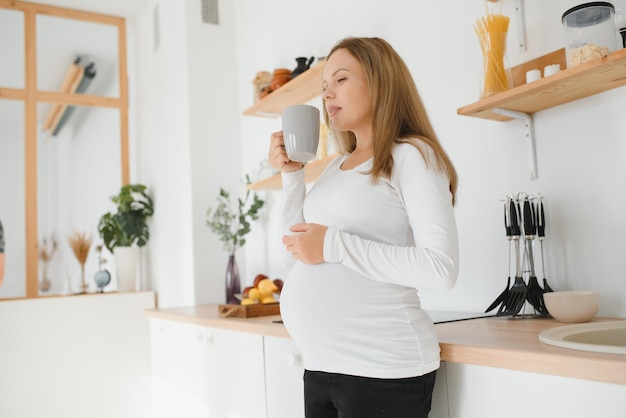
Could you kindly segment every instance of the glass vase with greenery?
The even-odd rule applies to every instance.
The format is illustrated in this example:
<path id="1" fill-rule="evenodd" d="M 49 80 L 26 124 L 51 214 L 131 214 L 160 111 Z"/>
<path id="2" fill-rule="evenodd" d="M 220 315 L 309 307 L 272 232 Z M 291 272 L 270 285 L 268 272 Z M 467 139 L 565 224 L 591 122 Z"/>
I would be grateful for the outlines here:
<path id="1" fill-rule="evenodd" d="M 229 257 L 226 275 L 226 303 L 239 304 L 235 294 L 240 293 L 241 289 L 240 279 L 235 257 L 236 250 L 244 246 L 246 242 L 246 235 L 251 232 L 251 222 L 258 219 L 260 210 L 265 202 L 254 192 L 247 190 L 244 198 L 238 198 L 236 206 L 232 201 L 230 193 L 221 187 L 217 200 L 217 207 L 207 209 L 207 225 L 212 232 L 216 234 L 223 245 L 224 250 L 228 252 Z M 250 179 L 246 175 L 246 184 L 250 184 Z"/>

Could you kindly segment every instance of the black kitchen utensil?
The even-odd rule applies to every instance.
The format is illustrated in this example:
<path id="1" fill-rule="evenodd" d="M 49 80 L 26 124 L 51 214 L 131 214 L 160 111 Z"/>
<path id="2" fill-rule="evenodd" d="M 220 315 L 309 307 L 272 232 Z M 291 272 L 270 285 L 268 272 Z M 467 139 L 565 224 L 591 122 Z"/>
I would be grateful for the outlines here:
<path id="1" fill-rule="evenodd" d="M 518 215 L 519 211 L 515 200 L 511 199 L 509 206 L 509 210 L 511 223 L 511 233 L 515 246 L 515 253 L 516 275 L 513 286 L 509 290 L 507 296 L 497 312 L 496 316 L 502 316 L 517 315 L 523 307 L 526 300 L 527 292 L 527 286 L 523 279 L 520 263 L 520 251 L 519 242 L 521 234 L 520 225 L 520 220 Z"/>
<path id="2" fill-rule="evenodd" d="M 536 234 L 537 229 L 536 216 L 534 205 L 530 197 L 526 196 L 523 202 L 523 210 L 522 214 L 523 218 L 526 258 L 528 261 L 530 273 L 528 282 L 527 297 L 528 302 L 532 305 L 536 313 L 544 316 L 548 314 L 543 298 L 544 289 L 539 284 L 535 273 L 534 262 L 534 250 L 532 244 Z"/>
<path id="3" fill-rule="evenodd" d="M 508 266 L 507 275 L 508 273 L 507 283 L 506 287 L 485 311 L 485 313 L 489 312 L 497 307 L 506 300 L 509 290 L 511 278 L 510 274 L 511 264 L 511 243 L 512 239 L 511 228 L 510 213 L 509 208 L 510 200 L 509 196 L 505 201 L 504 208 L 504 212 L 505 230 L 507 238 L 509 242 L 508 262 Z"/>
<path id="4" fill-rule="evenodd" d="M 541 252 L 541 256 L 543 279 L 543 287 L 545 292 L 553 292 L 553 289 L 549 285 L 545 274 L 544 251 L 543 247 L 543 243 L 545 236 L 545 217 L 543 201 L 543 197 L 539 193 L 538 197 L 537 208 L 536 212 L 537 216 L 537 235 L 540 242 Z"/>
<path id="5" fill-rule="evenodd" d="M 500 294 L 485 311 L 485 313 L 487 313 L 494 309 L 507 300 L 509 291 L 511 277 L 509 276 L 507 279 L 507 283 L 506 287 Z"/>

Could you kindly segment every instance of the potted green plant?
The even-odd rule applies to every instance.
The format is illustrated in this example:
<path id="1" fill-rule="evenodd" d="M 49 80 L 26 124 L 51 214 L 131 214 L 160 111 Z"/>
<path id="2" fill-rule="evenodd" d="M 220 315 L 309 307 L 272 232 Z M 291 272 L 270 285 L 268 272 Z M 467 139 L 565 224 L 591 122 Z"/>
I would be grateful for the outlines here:
<path id="1" fill-rule="evenodd" d="M 237 205 L 232 204 L 230 193 L 221 187 L 217 199 L 218 203 L 216 207 L 207 209 L 207 225 L 211 231 L 217 235 L 229 255 L 226 273 L 226 302 L 237 304 L 238 300 L 234 295 L 241 292 L 241 284 L 238 269 L 235 258 L 236 249 L 243 247 L 246 242 L 245 236 L 251 231 L 251 221 L 258 219 L 260 210 L 265 202 L 255 193 L 246 190 L 245 197 L 237 199 Z M 249 176 L 246 176 L 246 184 L 250 184 Z"/>
<path id="2" fill-rule="evenodd" d="M 138 248 L 146 245 L 150 237 L 148 220 L 154 213 L 153 201 L 147 192 L 147 186 L 140 184 L 130 184 L 121 187 L 120 192 L 110 198 L 117 206 L 117 212 L 104 214 L 99 220 L 98 231 L 107 249 L 115 255 L 115 260 L 118 284 L 118 291 L 131 291 L 136 289 L 136 270 L 138 254 Z"/>

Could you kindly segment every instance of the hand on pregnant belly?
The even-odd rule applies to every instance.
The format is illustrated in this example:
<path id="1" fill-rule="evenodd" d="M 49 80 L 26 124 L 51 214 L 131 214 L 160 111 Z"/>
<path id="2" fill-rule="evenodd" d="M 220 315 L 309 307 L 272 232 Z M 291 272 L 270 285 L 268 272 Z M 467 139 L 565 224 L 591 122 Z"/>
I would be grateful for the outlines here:
<path id="1" fill-rule="evenodd" d="M 292 257 L 306 264 L 318 264 L 324 262 L 323 253 L 323 246 L 325 234 L 328 227 L 323 225 L 308 223 L 300 223 L 290 227 L 290 231 L 294 233 L 293 235 L 284 235 L 282 241 L 286 248 L 292 255 Z"/>

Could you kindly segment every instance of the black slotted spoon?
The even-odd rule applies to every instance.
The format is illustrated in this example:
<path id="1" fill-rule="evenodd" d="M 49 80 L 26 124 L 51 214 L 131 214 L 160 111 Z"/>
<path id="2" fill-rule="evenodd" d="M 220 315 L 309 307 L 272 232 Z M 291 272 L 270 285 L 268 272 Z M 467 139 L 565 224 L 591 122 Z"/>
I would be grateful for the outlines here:
<path id="1" fill-rule="evenodd" d="M 508 275 L 506 288 L 504 289 L 485 311 L 486 314 L 497 307 L 505 301 L 508 295 L 510 284 L 511 279 L 510 275 L 511 261 L 511 244 L 512 238 L 510 217 L 509 204 L 511 198 L 507 196 L 504 206 L 504 213 L 505 229 L 508 242 L 509 240 L 508 263 L 508 269 L 507 271 Z"/>
<path id="2" fill-rule="evenodd" d="M 536 212 L 531 198 L 527 196 L 523 202 L 523 213 L 522 211 L 523 220 L 525 243 L 526 256 L 530 270 L 530 274 L 528 282 L 527 297 L 528 302 L 532 305 L 536 313 L 544 316 L 548 315 L 543 298 L 544 289 L 539 284 L 535 273 L 534 256 L 533 241 L 537 231 Z"/>
<path id="3" fill-rule="evenodd" d="M 544 292 L 553 292 L 553 289 L 549 285 L 545 273 L 544 252 L 543 247 L 543 243 L 545 236 L 545 217 L 543 201 L 543 197 L 539 194 L 538 196 L 537 211 L 537 232 L 538 238 L 540 242 L 541 254 L 541 258 L 543 278 L 543 286 Z"/>
<path id="4" fill-rule="evenodd" d="M 525 304 L 527 296 L 527 286 L 523 279 L 520 263 L 520 238 L 521 234 L 520 225 L 519 210 L 515 201 L 511 199 L 509 210 L 511 222 L 511 232 L 515 246 L 515 253 L 516 275 L 515 280 L 508 293 L 504 301 L 497 312 L 496 316 L 513 316 L 518 314 Z"/>

